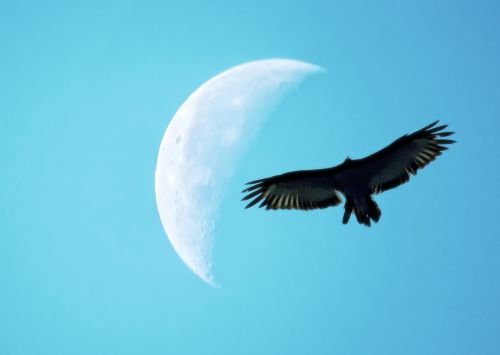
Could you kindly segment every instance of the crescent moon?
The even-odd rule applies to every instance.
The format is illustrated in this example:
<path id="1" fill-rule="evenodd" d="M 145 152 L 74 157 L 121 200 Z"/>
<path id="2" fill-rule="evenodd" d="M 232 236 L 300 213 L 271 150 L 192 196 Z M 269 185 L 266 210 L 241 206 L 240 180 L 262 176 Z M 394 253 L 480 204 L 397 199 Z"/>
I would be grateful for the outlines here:
<path id="1" fill-rule="evenodd" d="M 300 83 L 307 75 L 324 70 L 320 67 L 312 64 L 290 59 L 268 59 L 245 63 L 226 70 L 206 82 L 191 94 L 175 113 L 166 130 L 160 145 L 155 174 L 155 190 L 157 207 L 163 227 L 175 251 L 188 267 L 206 283 L 216 286 L 212 272 L 212 250 L 214 242 L 213 234 L 217 211 L 222 194 L 222 187 L 230 176 L 237 159 L 262 125 L 269 111 L 287 91 Z"/>

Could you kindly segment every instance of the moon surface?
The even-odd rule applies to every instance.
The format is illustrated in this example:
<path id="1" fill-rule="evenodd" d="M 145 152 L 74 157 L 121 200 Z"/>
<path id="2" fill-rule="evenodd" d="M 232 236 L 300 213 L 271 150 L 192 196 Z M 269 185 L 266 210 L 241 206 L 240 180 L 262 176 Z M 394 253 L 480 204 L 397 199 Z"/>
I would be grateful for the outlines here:
<path id="1" fill-rule="evenodd" d="M 319 66 L 299 61 L 287 59 L 268 59 L 245 63 L 226 70 L 206 82 L 193 92 L 179 108 L 169 123 L 160 145 L 155 175 L 155 188 L 157 207 L 164 229 L 175 251 L 188 267 L 206 283 L 216 286 L 212 272 L 212 251 L 214 243 L 214 229 L 218 207 L 224 192 L 223 187 L 230 177 L 238 158 L 263 124 L 270 111 L 288 90 L 296 86 L 308 75 L 323 70 Z"/>

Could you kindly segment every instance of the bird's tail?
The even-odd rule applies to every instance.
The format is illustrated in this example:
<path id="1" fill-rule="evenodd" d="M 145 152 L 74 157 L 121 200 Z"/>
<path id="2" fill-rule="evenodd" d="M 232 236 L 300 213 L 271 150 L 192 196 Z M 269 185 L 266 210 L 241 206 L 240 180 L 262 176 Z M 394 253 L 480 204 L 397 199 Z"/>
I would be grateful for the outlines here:
<path id="1" fill-rule="evenodd" d="M 381 210 L 373 199 L 368 195 L 362 198 L 354 199 L 346 199 L 345 208 L 342 224 L 347 224 L 349 220 L 351 213 L 354 211 L 358 223 L 368 226 L 372 225 L 370 220 L 373 220 L 375 223 L 379 221 L 381 214 Z"/>
<path id="2" fill-rule="evenodd" d="M 352 202 L 350 199 L 346 199 L 346 202 L 344 206 L 344 213 L 342 221 L 343 224 L 347 224 L 349 221 L 353 208 Z"/>

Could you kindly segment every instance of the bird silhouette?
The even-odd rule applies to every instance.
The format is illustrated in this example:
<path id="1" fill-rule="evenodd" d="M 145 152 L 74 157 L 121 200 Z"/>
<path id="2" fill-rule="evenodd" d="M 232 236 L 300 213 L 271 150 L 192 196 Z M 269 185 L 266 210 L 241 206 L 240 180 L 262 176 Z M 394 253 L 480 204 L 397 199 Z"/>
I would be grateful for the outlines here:
<path id="1" fill-rule="evenodd" d="M 344 212 L 342 223 L 347 224 L 353 211 L 359 223 L 367 226 L 371 226 L 371 221 L 378 222 L 381 215 L 381 210 L 371 196 L 386 191 L 408 182 L 411 175 L 415 175 L 444 151 L 448 149 L 445 145 L 454 144 L 454 140 L 444 139 L 455 132 L 445 132 L 447 125 L 436 126 L 439 121 L 435 121 L 427 126 L 411 134 L 404 135 L 386 147 L 373 154 L 361 159 L 354 159 L 346 158 L 344 162 L 336 166 L 323 169 L 294 171 L 248 182 L 249 186 L 241 192 L 246 193 L 242 200 L 250 200 L 246 208 L 251 207 L 260 202 L 259 207 L 264 207 L 268 210 L 287 209 L 309 210 L 326 208 L 339 205 L 342 201 L 340 194 L 345 197 Z"/>

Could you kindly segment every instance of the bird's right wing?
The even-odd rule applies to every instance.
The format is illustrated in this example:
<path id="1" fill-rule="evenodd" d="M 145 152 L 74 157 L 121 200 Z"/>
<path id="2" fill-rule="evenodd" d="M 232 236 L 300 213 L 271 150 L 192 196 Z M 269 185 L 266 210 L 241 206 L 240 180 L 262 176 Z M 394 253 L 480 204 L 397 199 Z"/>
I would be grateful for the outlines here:
<path id="1" fill-rule="evenodd" d="M 331 169 L 322 169 L 318 170 L 308 170 L 292 172 L 267 178 L 252 181 L 248 183 L 249 187 L 241 192 L 248 194 L 241 200 L 251 200 L 245 208 L 251 207 L 261 201 L 260 207 L 266 207 L 266 209 L 293 209 L 308 210 L 335 206 L 342 202 L 338 192 L 333 185 L 331 177 L 332 173 Z"/>

